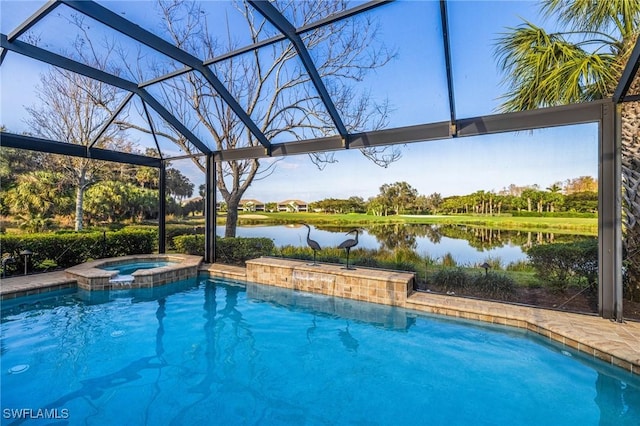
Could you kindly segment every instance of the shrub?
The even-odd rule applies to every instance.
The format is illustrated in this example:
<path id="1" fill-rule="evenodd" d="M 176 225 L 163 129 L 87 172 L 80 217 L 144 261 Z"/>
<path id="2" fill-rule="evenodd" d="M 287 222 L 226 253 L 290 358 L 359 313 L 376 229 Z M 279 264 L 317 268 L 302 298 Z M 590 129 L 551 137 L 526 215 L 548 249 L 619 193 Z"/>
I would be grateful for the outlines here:
<path id="1" fill-rule="evenodd" d="M 133 254 L 152 253 L 157 247 L 157 232 L 153 230 L 124 230 L 116 232 L 105 233 L 101 232 L 80 232 L 56 234 L 52 233 L 12 235 L 1 235 L 2 253 L 15 257 L 18 272 L 24 269 L 24 256 L 18 255 L 23 249 L 30 249 L 33 253 L 30 260 L 31 265 L 52 264 L 65 268 L 76 265 L 95 258 L 122 256 Z"/>
<path id="2" fill-rule="evenodd" d="M 54 269 L 58 267 L 58 264 L 52 259 L 46 259 L 41 262 L 34 267 L 37 269 L 46 271 L 50 269 Z"/>
<path id="3" fill-rule="evenodd" d="M 528 261 L 524 260 L 520 260 L 515 262 L 511 262 L 506 266 L 506 270 L 508 271 L 525 272 L 529 272 L 533 270 L 532 266 Z"/>
<path id="4" fill-rule="evenodd" d="M 166 246 L 167 250 L 175 250 L 179 251 L 175 245 L 175 237 L 183 235 L 188 235 L 192 236 L 196 234 L 203 234 L 205 229 L 201 226 L 196 226 L 184 224 L 166 224 L 165 230 L 166 240 Z M 157 233 L 158 225 L 134 225 L 126 227 L 127 230 L 152 230 Z"/>
<path id="5" fill-rule="evenodd" d="M 530 212 L 526 211 L 516 211 L 512 212 L 512 217 L 550 217 L 573 218 L 597 218 L 597 213 L 589 212 L 577 212 L 573 211 L 559 212 L 540 212 L 534 211 Z M 597 195 L 596 200 L 597 202 Z"/>
<path id="6" fill-rule="evenodd" d="M 483 262 L 490 266 L 488 267 L 492 270 L 499 270 L 503 269 L 502 259 L 499 257 L 494 258 L 492 257 L 487 257 Z"/>
<path id="7" fill-rule="evenodd" d="M 473 290 L 479 294 L 479 295 L 494 299 L 507 300 L 510 295 L 514 293 L 515 283 L 511 278 L 505 275 L 492 273 L 484 274 L 485 273 L 477 275 L 471 282 L 470 286 Z"/>
<path id="8" fill-rule="evenodd" d="M 548 282 L 553 288 L 563 291 L 567 289 L 571 282 L 571 277 L 577 277 L 579 283 L 584 277 L 587 285 L 593 285 L 597 279 L 598 257 L 597 239 L 588 239 L 571 243 L 557 243 L 533 246 L 526 252 L 539 278 Z"/>
<path id="9" fill-rule="evenodd" d="M 216 237 L 216 259 L 222 263 L 242 265 L 248 260 L 271 254 L 274 252 L 274 244 L 272 240 L 268 238 L 220 238 Z M 178 252 L 183 253 L 204 256 L 204 237 L 199 235 L 181 235 L 174 238 L 173 242 Z"/>
<path id="10" fill-rule="evenodd" d="M 115 257 L 136 254 L 152 253 L 157 250 L 157 241 L 158 237 L 156 229 L 150 230 L 126 230 L 110 233 L 106 233 L 106 257 Z"/>
<path id="11" fill-rule="evenodd" d="M 350 265 L 358 265 L 364 267 L 369 267 L 373 268 L 380 267 L 386 257 L 380 255 L 379 251 L 373 249 L 357 248 L 350 251 Z M 346 262 L 346 254 L 345 250 L 339 249 L 336 248 L 338 259 L 337 263 Z M 389 263 L 393 262 L 388 257 L 385 259 L 389 259 Z"/>
<path id="12" fill-rule="evenodd" d="M 464 293 L 469 284 L 469 276 L 462 270 L 457 268 L 455 269 L 441 269 L 434 275 L 433 280 L 435 284 L 443 288 L 445 292 Z"/>
<path id="13" fill-rule="evenodd" d="M 175 247 L 175 250 L 180 253 L 192 255 L 204 256 L 204 238 L 194 235 L 179 235 L 172 238 L 172 246 Z"/>
<path id="14" fill-rule="evenodd" d="M 221 238 L 217 240 L 216 249 L 216 256 L 222 263 L 243 264 L 248 260 L 271 254 L 274 248 L 274 241 L 268 238 Z"/>

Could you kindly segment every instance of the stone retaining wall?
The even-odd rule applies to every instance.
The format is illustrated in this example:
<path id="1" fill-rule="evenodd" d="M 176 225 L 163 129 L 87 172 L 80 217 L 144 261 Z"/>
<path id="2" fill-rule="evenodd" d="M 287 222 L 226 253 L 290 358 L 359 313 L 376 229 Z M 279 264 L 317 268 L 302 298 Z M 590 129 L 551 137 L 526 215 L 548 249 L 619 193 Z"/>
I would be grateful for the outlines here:
<path id="1" fill-rule="evenodd" d="M 393 271 L 360 267 L 352 269 L 345 269 L 343 265 L 327 264 L 312 265 L 303 261 L 277 258 L 263 257 L 246 262 L 246 281 L 296 290 L 395 306 L 405 306 L 408 295 L 413 291 L 414 274 L 409 272 Z"/>

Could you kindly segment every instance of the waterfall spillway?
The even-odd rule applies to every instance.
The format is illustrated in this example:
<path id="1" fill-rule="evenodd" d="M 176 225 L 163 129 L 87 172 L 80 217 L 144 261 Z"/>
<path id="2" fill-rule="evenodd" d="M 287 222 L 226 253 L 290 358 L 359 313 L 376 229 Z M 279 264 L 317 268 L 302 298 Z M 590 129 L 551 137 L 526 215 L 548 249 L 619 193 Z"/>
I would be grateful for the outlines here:
<path id="1" fill-rule="evenodd" d="M 109 280 L 110 283 L 116 285 L 130 285 L 133 283 L 134 279 L 133 275 L 126 274 L 122 275 L 118 274 L 113 277 Z"/>

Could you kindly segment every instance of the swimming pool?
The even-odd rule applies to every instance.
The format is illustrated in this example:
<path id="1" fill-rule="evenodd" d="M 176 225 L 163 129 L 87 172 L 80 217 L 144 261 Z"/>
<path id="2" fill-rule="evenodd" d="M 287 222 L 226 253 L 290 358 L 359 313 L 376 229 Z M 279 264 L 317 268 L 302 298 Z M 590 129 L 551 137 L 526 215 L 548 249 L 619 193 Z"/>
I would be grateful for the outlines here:
<path id="1" fill-rule="evenodd" d="M 206 276 L 153 288 L 132 290 L 76 292 L 22 307 L 4 303 L 2 309 L 2 423 L 10 425 L 19 409 L 48 410 L 72 424 L 161 424 L 395 424 L 463 425 L 600 424 L 631 425 L 640 424 L 640 378 L 520 330 L 421 314 L 403 309 L 252 284 L 243 285 Z"/>
<path id="2" fill-rule="evenodd" d="M 176 262 L 168 261 L 132 261 L 132 262 L 117 264 L 118 265 L 106 266 L 100 268 L 102 269 L 112 271 L 118 271 L 118 275 L 130 275 L 134 272 L 141 269 L 149 269 L 167 266 L 176 264 Z"/>

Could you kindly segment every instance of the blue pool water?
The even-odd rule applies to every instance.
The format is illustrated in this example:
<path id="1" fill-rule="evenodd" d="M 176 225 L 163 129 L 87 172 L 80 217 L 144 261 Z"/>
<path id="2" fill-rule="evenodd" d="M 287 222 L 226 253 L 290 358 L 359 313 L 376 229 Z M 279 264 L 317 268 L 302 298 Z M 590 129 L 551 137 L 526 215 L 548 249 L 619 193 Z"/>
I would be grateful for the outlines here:
<path id="1" fill-rule="evenodd" d="M 137 270 L 142 269 L 148 269 L 166 266 L 173 264 L 176 262 L 164 261 L 139 261 L 135 262 L 124 263 L 116 265 L 104 267 L 100 268 L 102 269 L 112 271 L 118 271 L 119 275 L 130 275 Z"/>
<path id="2" fill-rule="evenodd" d="M 29 416 L 46 415 L 59 417 L 39 424 L 134 425 L 212 424 L 217 425 L 329 425 L 640 425 L 640 378 L 519 330 L 425 315 L 400 309 L 250 284 L 243 285 L 206 276 L 152 289 L 63 294 L 51 299 L 1 306 L 1 400 L 3 424 L 22 424 L 15 418 L 27 408 Z"/>

